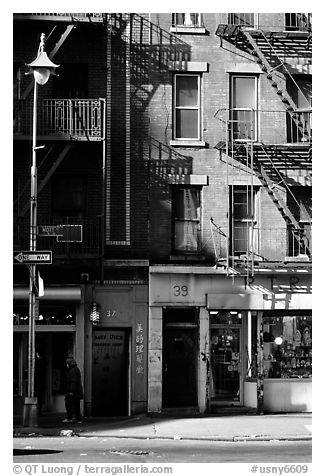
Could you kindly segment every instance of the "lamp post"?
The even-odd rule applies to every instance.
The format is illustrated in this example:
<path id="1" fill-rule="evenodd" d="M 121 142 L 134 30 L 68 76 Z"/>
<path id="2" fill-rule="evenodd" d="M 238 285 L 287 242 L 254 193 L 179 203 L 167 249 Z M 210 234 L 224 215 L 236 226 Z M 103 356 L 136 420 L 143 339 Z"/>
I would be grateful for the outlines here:
<path id="1" fill-rule="evenodd" d="M 48 57 L 44 50 L 45 40 L 45 34 L 41 33 L 40 42 L 37 58 L 32 63 L 28 64 L 34 76 L 33 120 L 32 149 L 31 183 L 30 204 L 30 251 L 36 251 L 37 225 L 37 176 L 36 155 L 37 145 L 36 147 L 37 133 L 37 93 L 38 85 L 42 85 L 46 84 L 51 74 L 54 74 L 55 68 L 59 66 L 54 64 Z M 34 392 L 35 372 L 35 331 L 36 307 L 36 265 L 32 263 L 29 267 L 29 328 L 28 351 L 28 387 L 27 396 L 24 401 L 23 422 L 23 426 L 37 426 L 38 420 L 37 399 Z"/>

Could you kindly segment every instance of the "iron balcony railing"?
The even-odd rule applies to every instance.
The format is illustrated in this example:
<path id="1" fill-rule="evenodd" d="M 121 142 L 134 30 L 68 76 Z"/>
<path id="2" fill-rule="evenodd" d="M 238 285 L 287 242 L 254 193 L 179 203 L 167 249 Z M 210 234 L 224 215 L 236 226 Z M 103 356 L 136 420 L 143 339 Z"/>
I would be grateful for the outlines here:
<path id="1" fill-rule="evenodd" d="M 88 140 L 103 140 L 105 131 L 104 130 L 105 99 L 45 99 L 38 102 L 38 136 L 57 136 L 63 139 Z M 22 103 L 16 115 L 17 119 L 14 125 L 16 134 L 31 135 L 32 131 L 32 113 L 30 104 Z"/>
<path id="2" fill-rule="evenodd" d="M 257 110 L 246 108 L 235 108 L 231 109 L 219 109 L 215 115 L 219 122 L 219 126 L 223 129 L 223 133 L 228 135 L 229 141 L 250 141 L 261 142 L 265 144 L 306 144 L 311 143 L 312 137 L 312 113 L 311 109 L 298 109 L 291 113 L 284 111 L 272 110 L 274 111 Z"/>
<path id="3" fill-rule="evenodd" d="M 47 219 L 41 216 L 38 221 L 37 249 L 53 250 L 53 257 L 67 256 L 75 258 L 87 256 L 99 257 L 101 248 L 102 231 L 101 221 L 100 217 L 88 218 L 64 217 L 51 217 Z M 29 236 L 30 230 L 28 220 L 21 221 L 15 217 L 13 225 L 13 249 L 18 251 L 23 250 L 29 250 Z M 48 236 L 39 236 L 41 227 L 57 227 L 64 224 L 64 236 L 55 236 L 55 231 L 52 229 Z M 57 231 L 60 235 L 61 230 Z"/>
<path id="4" fill-rule="evenodd" d="M 299 229 L 271 228 L 252 226 L 248 223 L 241 226 L 232 227 L 230 232 L 225 227 L 219 227 L 214 234 L 214 241 L 216 252 L 218 259 L 224 259 L 230 256 L 238 256 L 246 255 L 253 256 L 255 261 L 284 261 L 288 258 L 299 260 L 311 260 L 312 240 L 312 227 L 309 223 Z"/>
<path id="5" fill-rule="evenodd" d="M 24 19 L 29 18 L 37 20 L 37 19 L 41 20 L 64 21 L 69 21 L 74 20 L 88 22 L 103 22 L 104 13 L 60 13 L 56 12 L 54 13 L 14 13 L 14 19 Z"/>

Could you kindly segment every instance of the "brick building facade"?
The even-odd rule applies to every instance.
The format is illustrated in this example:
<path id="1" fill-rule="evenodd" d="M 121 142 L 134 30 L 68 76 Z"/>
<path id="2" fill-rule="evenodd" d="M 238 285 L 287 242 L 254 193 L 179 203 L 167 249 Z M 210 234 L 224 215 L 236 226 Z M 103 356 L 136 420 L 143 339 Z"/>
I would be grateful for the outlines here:
<path id="1" fill-rule="evenodd" d="M 310 411 L 311 376 L 311 18 L 309 14 L 124 14 L 23 14 L 14 16 L 15 127 L 14 132 L 15 250 L 28 249 L 28 187 L 24 189 L 29 171 L 31 109 L 30 78 L 23 75 L 23 65 L 35 55 L 40 32 L 47 34 L 46 50 L 57 64 L 60 75 L 39 91 L 39 103 L 45 100 L 47 115 L 39 118 L 39 142 L 46 145 L 38 154 L 38 221 L 40 225 L 83 225 L 83 243 L 38 236 L 38 249 L 53 249 L 53 264 L 41 269 L 45 282 L 45 297 L 40 299 L 40 316 L 73 309 L 69 326 L 60 319 L 49 328 L 38 321 L 36 328 L 41 350 L 47 346 L 48 375 L 44 408 L 51 411 L 63 408 L 62 358 L 51 348 L 61 340 L 60 354 L 75 354 L 83 372 L 85 391 L 84 410 L 99 415 L 145 411 L 186 410 L 215 411 L 221 406 L 243 406 L 272 411 Z M 26 337 L 26 268 L 16 264 L 14 278 L 15 389 L 18 412 L 25 392 Z M 112 381 L 122 396 L 120 408 L 110 389 Z M 70 120 L 75 126 L 68 129 L 63 117 L 72 109 Z M 102 401 L 95 398 L 100 388 L 105 397 Z"/>

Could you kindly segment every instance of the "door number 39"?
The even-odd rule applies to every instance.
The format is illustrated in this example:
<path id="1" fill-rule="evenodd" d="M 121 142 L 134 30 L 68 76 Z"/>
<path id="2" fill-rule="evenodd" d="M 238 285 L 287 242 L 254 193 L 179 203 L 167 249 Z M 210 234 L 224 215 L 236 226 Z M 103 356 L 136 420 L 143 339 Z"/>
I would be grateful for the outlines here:
<path id="1" fill-rule="evenodd" d="M 187 296 L 188 294 L 188 287 L 185 285 L 182 286 L 176 285 L 173 288 L 174 292 L 174 296 Z"/>

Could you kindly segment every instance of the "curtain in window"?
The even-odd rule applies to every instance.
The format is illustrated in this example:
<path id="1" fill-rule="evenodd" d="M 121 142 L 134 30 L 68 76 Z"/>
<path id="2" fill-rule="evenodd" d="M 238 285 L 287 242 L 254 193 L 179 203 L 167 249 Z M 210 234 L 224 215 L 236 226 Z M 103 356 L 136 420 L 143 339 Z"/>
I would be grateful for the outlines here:
<path id="1" fill-rule="evenodd" d="M 194 252 L 198 250 L 199 242 L 199 212 L 200 208 L 199 197 L 199 191 L 195 189 L 180 189 L 176 191 L 175 210 L 175 216 L 174 229 L 175 235 L 174 246 L 175 250 Z"/>

